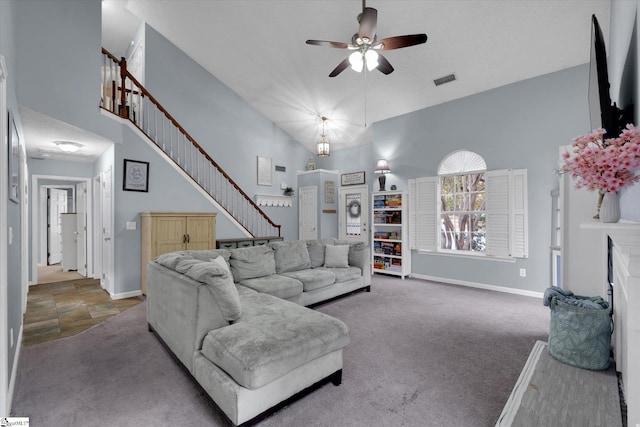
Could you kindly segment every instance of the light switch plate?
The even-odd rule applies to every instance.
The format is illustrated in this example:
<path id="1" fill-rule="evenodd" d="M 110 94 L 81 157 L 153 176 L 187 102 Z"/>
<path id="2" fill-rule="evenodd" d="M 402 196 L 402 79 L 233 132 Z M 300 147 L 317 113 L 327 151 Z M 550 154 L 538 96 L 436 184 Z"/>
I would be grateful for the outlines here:
<path id="1" fill-rule="evenodd" d="M 135 221 L 131 221 L 126 223 L 126 230 L 136 230 L 137 226 L 137 223 Z"/>

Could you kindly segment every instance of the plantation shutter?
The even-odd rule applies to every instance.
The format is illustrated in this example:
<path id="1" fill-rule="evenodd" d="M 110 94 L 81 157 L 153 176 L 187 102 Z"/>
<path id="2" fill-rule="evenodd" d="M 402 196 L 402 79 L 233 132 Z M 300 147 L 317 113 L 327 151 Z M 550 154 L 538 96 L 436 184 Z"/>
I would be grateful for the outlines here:
<path id="1" fill-rule="evenodd" d="M 428 177 L 426 178 L 419 178 L 415 180 L 415 202 L 410 205 L 415 207 L 415 227 L 412 228 L 415 230 L 415 248 L 419 250 L 425 250 L 434 251 L 437 249 L 438 225 L 437 209 L 438 197 L 438 177 Z"/>
<path id="2" fill-rule="evenodd" d="M 512 256 L 524 258 L 528 257 L 528 209 L 527 196 L 528 192 L 527 185 L 527 169 L 512 170 L 513 184 L 513 206 L 511 210 L 513 221 L 512 248 Z"/>
<path id="3" fill-rule="evenodd" d="M 524 258 L 528 256 L 527 172 L 524 168 L 517 170 L 509 170 L 487 171 L 485 175 L 486 187 L 486 254 L 490 256 L 515 257 L 520 257 Z"/>
<path id="4" fill-rule="evenodd" d="M 416 222 L 416 211 L 415 207 L 416 201 L 416 179 L 409 179 L 408 182 L 409 206 L 409 249 L 416 249 L 416 230 L 417 229 Z"/>
<path id="5" fill-rule="evenodd" d="M 490 256 L 496 256 L 507 257 L 511 256 L 510 245 L 510 231 L 511 225 L 509 211 L 509 170 L 499 170 L 497 171 L 486 171 L 485 176 L 486 200 L 485 206 L 486 224 L 486 254 Z"/>

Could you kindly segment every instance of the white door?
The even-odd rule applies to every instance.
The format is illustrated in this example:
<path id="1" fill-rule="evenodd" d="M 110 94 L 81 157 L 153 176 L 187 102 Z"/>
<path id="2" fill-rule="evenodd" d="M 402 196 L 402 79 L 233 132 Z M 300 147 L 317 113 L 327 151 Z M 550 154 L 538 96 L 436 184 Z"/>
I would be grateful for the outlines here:
<path id="1" fill-rule="evenodd" d="M 318 238 L 317 227 L 317 187 L 313 186 L 314 187 L 303 187 L 299 188 L 299 240 L 313 240 Z"/>
<path id="2" fill-rule="evenodd" d="M 368 231 L 369 230 L 368 223 L 369 219 L 368 208 L 368 186 L 358 186 L 356 187 L 340 187 L 339 225 L 339 239 L 368 242 L 369 238 Z"/>
<path id="3" fill-rule="evenodd" d="M 67 212 L 67 190 L 53 189 L 49 189 L 48 206 L 48 255 L 47 264 L 51 265 L 60 263 L 62 259 L 62 237 L 61 214 Z"/>
<path id="4" fill-rule="evenodd" d="M 83 276 L 87 277 L 87 186 L 86 182 L 84 182 L 76 185 L 76 194 L 77 240 L 77 272 Z"/>
<path id="5" fill-rule="evenodd" d="M 93 180 L 93 192 L 92 201 L 93 205 L 92 213 L 93 217 L 92 226 L 92 240 L 93 244 L 92 257 L 92 277 L 99 280 L 102 276 L 102 206 L 101 202 L 102 198 L 101 191 L 101 176 L 99 173 Z"/>
<path id="6" fill-rule="evenodd" d="M 103 173 L 102 215 L 102 277 L 101 284 L 103 288 L 112 293 L 111 283 L 112 261 L 111 257 L 112 249 L 112 231 L 111 227 L 112 219 L 112 169 L 110 168 Z"/>

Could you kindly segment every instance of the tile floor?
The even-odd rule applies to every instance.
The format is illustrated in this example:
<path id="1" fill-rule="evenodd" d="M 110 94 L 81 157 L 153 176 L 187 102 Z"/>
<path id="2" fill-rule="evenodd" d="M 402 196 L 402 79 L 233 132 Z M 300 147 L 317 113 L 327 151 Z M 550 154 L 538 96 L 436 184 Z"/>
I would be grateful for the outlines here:
<path id="1" fill-rule="evenodd" d="M 143 301 L 140 297 L 112 300 L 107 292 L 100 287 L 99 280 L 82 278 L 78 280 L 41 284 L 30 286 L 27 301 L 27 308 L 24 319 L 23 346 L 27 346 L 77 334 L 136 305 Z"/>

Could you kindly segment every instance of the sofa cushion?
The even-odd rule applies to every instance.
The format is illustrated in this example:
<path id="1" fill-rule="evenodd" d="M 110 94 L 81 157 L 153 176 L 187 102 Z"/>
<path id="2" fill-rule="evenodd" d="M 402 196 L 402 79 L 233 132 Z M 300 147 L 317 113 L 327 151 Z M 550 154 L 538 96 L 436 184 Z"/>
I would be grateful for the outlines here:
<path id="1" fill-rule="evenodd" d="M 270 246 L 265 245 L 257 246 L 230 250 L 231 254 L 229 262 L 235 283 L 243 280 L 275 274 L 275 260 L 273 250 Z"/>
<path id="2" fill-rule="evenodd" d="M 174 270 L 176 269 L 176 265 L 181 261 L 185 260 L 194 259 L 191 255 L 186 255 L 180 252 L 172 252 L 170 253 L 162 254 L 156 257 L 155 261 L 165 267 Z"/>
<path id="3" fill-rule="evenodd" d="M 303 284 L 299 280 L 281 275 L 275 274 L 268 276 L 246 279 L 239 282 L 240 285 L 250 288 L 258 292 L 272 295 L 284 299 L 292 298 L 301 294 L 303 290 Z"/>
<path id="4" fill-rule="evenodd" d="M 310 268 L 311 264 L 309 253 L 307 249 L 307 245 L 305 241 L 297 240 L 299 241 L 283 241 L 270 243 L 270 245 L 273 249 L 276 266 L 276 273 L 282 273 Z"/>
<path id="5" fill-rule="evenodd" d="M 350 266 L 346 268 L 330 268 L 322 267 L 315 269 L 318 272 L 322 271 L 329 272 L 335 276 L 335 283 L 340 283 L 359 278 L 362 276 L 362 272 L 360 268 Z"/>
<path id="6" fill-rule="evenodd" d="M 342 348 L 348 344 L 349 340 L 348 328 L 343 322 L 322 313 L 264 294 L 244 295 L 241 302 L 246 309 L 241 321 L 230 326 L 210 331 L 204 339 L 202 354 L 213 363 L 225 371 L 240 385 L 249 389 L 256 389 L 265 385 L 312 360 Z"/>
<path id="7" fill-rule="evenodd" d="M 336 282 L 336 276 L 330 271 L 327 269 L 318 268 L 314 269 L 308 269 L 284 273 L 283 276 L 291 277 L 300 281 L 303 285 L 303 290 L 306 292 L 332 285 Z"/>
<path id="8" fill-rule="evenodd" d="M 195 280 L 206 284 L 206 290 L 211 293 L 220 310 L 227 321 L 232 322 L 238 320 L 241 316 L 241 309 L 240 298 L 238 292 L 231 276 L 228 271 L 220 267 L 217 263 L 187 259 L 178 263 L 175 270 Z"/>
<path id="9" fill-rule="evenodd" d="M 204 261 L 208 261 L 216 258 L 219 256 L 221 256 L 228 261 L 230 256 L 230 251 L 226 249 L 210 249 L 206 250 L 187 250 L 179 252 L 191 256 L 196 259 Z"/>
<path id="10" fill-rule="evenodd" d="M 306 241 L 308 252 L 310 257 L 311 267 L 319 267 L 324 265 L 325 257 L 325 245 L 329 244 L 333 245 L 334 239 L 320 239 L 318 240 L 308 240 Z"/>
<path id="11" fill-rule="evenodd" d="M 336 240 L 335 245 L 349 245 L 349 266 L 361 264 L 357 261 L 362 259 L 363 254 L 367 259 L 370 255 L 369 252 L 369 248 L 368 244 L 362 241 Z"/>
<path id="12" fill-rule="evenodd" d="M 344 268 L 348 267 L 348 263 L 349 245 L 326 245 L 325 248 L 325 260 L 324 267 L 333 268 Z"/>

